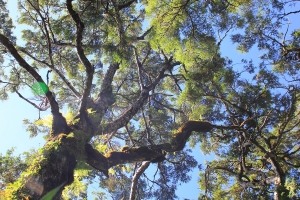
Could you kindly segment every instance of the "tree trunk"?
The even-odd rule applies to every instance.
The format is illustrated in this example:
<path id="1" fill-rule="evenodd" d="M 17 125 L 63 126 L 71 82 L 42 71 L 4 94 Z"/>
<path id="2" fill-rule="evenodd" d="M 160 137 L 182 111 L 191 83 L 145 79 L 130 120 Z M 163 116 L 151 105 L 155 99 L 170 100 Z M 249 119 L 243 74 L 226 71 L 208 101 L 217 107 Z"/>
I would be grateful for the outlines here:
<path id="1" fill-rule="evenodd" d="M 75 140 L 66 138 L 66 134 L 62 136 L 55 139 L 57 140 L 50 141 L 42 148 L 43 152 L 36 158 L 26 172 L 22 174 L 20 179 L 21 187 L 17 191 L 17 198 L 20 199 L 24 198 L 31 199 L 39 199 L 46 194 L 59 186 L 61 186 L 53 199 L 60 199 L 61 193 L 65 186 L 71 184 L 74 180 L 74 170 L 77 164 L 76 159 L 74 152 L 76 152 L 77 148 L 75 144 Z M 30 175 L 26 174 L 30 173 Z"/>

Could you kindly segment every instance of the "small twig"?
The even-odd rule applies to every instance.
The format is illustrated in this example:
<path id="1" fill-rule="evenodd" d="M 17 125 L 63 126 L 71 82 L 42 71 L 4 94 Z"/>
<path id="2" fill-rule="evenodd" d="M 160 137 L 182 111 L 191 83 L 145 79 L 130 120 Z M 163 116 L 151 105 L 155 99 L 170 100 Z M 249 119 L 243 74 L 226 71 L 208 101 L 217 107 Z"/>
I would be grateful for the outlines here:
<path id="1" fill-rule="evenodd" d="M 26 98 L 22 95 L 16 90 L 16 92 L 20 98 L 24 100 L 35 107 L 36 108 L 40 111 L 46 111 L 50 106 L 51 105 L 46 106 L 43 108 L 32 102 Z"/>

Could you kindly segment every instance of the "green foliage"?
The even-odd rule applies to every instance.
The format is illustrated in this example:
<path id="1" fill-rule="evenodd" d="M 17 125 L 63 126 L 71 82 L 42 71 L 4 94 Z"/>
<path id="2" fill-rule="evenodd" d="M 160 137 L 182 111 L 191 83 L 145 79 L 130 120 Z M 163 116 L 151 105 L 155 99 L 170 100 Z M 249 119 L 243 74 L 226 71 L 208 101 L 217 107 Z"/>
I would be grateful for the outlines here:
<path id="1" fill-rule="evenodd" d="M 7 150 L 6 155 L 2 156 L 1 154 L 0 157 L 0 164 L 1 162 L 0 169 L 1 178 L 0 180 L 1 186 L 1 190 L 3 190 L 5 186 L 6 185 L 7 185 L 14 182 L 26 168 L 28 165 L 28 163 L 23 159 L 21 155 L 17 156 L 15 156 L 13 155 L 14 151 L 14 148 Z M 28 154 L 25 158 L 27 158 Z"/>
<path id="2" fill-rule="evenodd" d="M 86 163 L 85 145 L 89 143 L 101 154 L 120 150 L 121 145 L 133 148 L 144 146 L 153 147 L 157 144 L 170 143 L 176 130 L 187 120 L 208 120 L 215 127 L 210 133 L 195 133 L 187 140 L 193 148 L 199 143 L 203 154 L 213 155 L 216 159 L 206 163 L 207 169 L 201 170 L 199 183 L 203 199 L 270 199 L 276 190 L 282 198 L 299 198 L 300 166 L 299 106 L 300 28 L 291 26 L 286 30 L 287 18 L 300 11 L 288 11 L 293 4 L 285 1 L 256 1 L 240 0 L 232 1 L 210 0 L 189 1 L 181 0 L 154 0 L 135 2 L 119 0 L 115 1 L 71 1 L 72 7 L 84 25 L 81 39 L 74 21 L 66 7 L 66 2 L 57 0 L 19 1 L 18 6 L 20 16 L 17 23 L 25 25 L 20 38 L 23 42 L 17 45 L 12 34 L 13 25 L 4 1 L 0 0 L 0 34 L 9 38 L 19 54 L 33 68 L 29 69 L 4 46 L 4 40 L 0 40 L 0 100 L 7 100 L 10 93 L 17 93 L 21 98 L 41 111 L 51 109 L 51 114 L 33 121 L 25 118 L 24 123 L 31 138 L 42 132 L 49 141 L 33 159 L 26 153 L 26 160 L 14 155 L 12 149 L 5 156 L 1 156 L 0 180 L 5 185 L 8 197 L 12 199 L 18 189 L 23 187 L 26 179 L 38 176 L 42 169 L 48 170 L 47 161 L 64 150 L 75 156 L 78 164 L 74 172 L 74 182 L 63 190 L 63 199 L 87 199 L 87 187 L 93 181 L 98 180 L 99 186 L 106 189 L 109 194 L 97 193 L 98 199 L 108 199 L 108 195 L 115 199 L 128 199 L 133 175 L 142 163 L 119 164 L 109 169 L 110 179 L 103 179 L 101 173 Z M 190 180 L 189 173 L 198 163 L 187 151 L 166 154 L 166 160 L 155 165 L 157 172 L 154 177 L 141 176 L 138 182 L 136 199 L 175 199 L 177 186 Z M 256 60 L 231 61 L 220 51 L 229 37 L 238 50 L 246 55 L 255 48 L 263 54 Z M 56 102 L 69 126 L 68 132 L 53 136 L 49 134 L 55 123 Z M 37 78 L 31 71 L 37 72 L 46 84 L 43 92 L 37 91 L 30 95 L 25 92 L 33 88 Z M 116 73 L 104 75 L 117 62 L 120 66 Z M 87 59 L 94 69 L 93 80 L 89 78 Z M 86 99 L 87 105 L 86 113 L 77 111 Z M 92 90 L 85 100 L 82 95 L 90 86 Z M 44 94 L 50 89 L 54 99 L 47 99 Z M 109 126 L 118 128 L 110 132 L 102 132 Z M 61 185 L 47 195 L 53 196 Z M 105 81 L 104 76 L 113 82 Z M 149 89 L 149 96 L 144 96 Z M 228 46 L 228 51 L 234 50 Z"/>
<path id="3" fill-rule="evenodd" d="M 107 150 L 108 149 L 108 145 L 104 145 L 100 143 L 101 144 L 99 144 L 93 148 L 95 148 L 95 149 L 102 153 L 105 153 Z"/>
<path id="4" fill-rule="evenodd" d="M 81 175 L 77 172 L 75 176 L 74 182 L 71 185 L 67 186 L 62 195 L 62 198 L 65 200 L 82 199 L 86 200 L 87 198 L 87 183 L 84 183 L 81 181 L 82 177 L 82 173 Z"/>
<path id="5" fill-rule="evenodd" d="M 295 179 L 287 179 L 285 183 L 285 187 L 289 192 L 288 197 L 291 198 L 296 197 L 298 196 L 298 192 L 300 188 L 299 189 L 299 185 Z"/>
<path id="6" fill-rule="evenodd" d="M 47 116 L 46 115 L 44 119 L 39 119 L 33 122 L 32 122 L 28 119 L 24 119 L 23 122 L 24 125 L 27 126 L 26 131 L 28 131 L 30 133 L 30 137 L 34 137 L 38 135 L 36 134 L 43 133 L 48 133 L 52 124 L 52 116 L 50 115 Z"/>
<path id="7" fill-rule="evenodd" d="M 30 173 L 25 173 L 25 172 L 29 165 L 31 165 L 35 158 L 38 154 L 35 150 L 30 150 L 29 152 L 25 152 L 21 155 L 14 155 L 14 148 L 7 150 L 6 155 L 4 156 L 0 155 L 0 177 L 1 191 L 5 191 L 3 195 L 4 195 L 6 199 L 13 199 L 13 195 L 15 191 L 23 185 L 22 180 L 28 180 L 29 174 Z M 2 194 L 0 194 L 1 199 L 2 198 Z"/>
<path id="8" fill-rule="evenodd" d="M 53 119 L 52 115 L 48 115 L 46 116 L 42 119 L 38 119 L 38 120 L 34 122 L 35 125 L 48 127 L 51 128 L 53 120 L 52 117 Z"/>
<path id="9" fill-rule="evenodd" d="M 9 12 L 7 8 L 6 7 L 6 2 L 5 0 L 1 0 L 0 3 L 0 33 L 5 35 L 10 38 L 11 41 L 14 42 L 15 42 L 16 38 L 14 37 L 12 33 L 12 29 L 14 28 L 11 18 L 9 16 Z M 0 47 L 0 53 L 3 49 L 3 47 L 1 44 Z"/>

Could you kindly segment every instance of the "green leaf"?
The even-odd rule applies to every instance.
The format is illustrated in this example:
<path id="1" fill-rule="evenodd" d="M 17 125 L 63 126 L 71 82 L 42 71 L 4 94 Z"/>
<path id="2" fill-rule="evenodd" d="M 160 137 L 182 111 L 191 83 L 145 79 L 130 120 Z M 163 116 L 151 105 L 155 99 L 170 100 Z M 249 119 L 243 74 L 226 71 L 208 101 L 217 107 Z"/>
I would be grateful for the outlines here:
<path id="1" fill-rule="evenodd" d="M 59 190 L 63 187 L 66 182 L 63 182 L 62 184 L 52 190 L 41 198 L 41 200 L 52 200 L 53 198 Z"/>

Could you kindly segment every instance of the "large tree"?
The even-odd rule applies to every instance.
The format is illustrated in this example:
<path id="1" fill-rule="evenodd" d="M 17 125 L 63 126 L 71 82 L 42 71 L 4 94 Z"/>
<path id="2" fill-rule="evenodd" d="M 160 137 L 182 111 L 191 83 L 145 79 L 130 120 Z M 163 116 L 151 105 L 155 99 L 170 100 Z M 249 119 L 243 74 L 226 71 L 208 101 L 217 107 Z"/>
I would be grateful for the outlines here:
<path id="1" fill-rule="evenodd" d="M 1 157 L 1 195 L 9 199 L 38 199 L 45 195 L 54 194 L 54 199 L 67 199 L 86 198 L 86 184 L 96 178 L 100 178 L 100 186 L 107 189 L 114 199 L 176 199 L 175 189 L 178 183 L 190 181 L 188 172 L 197 166 L 197 162 L 184 148 L 188 140 L 192 146 L 200 142 L 203 153 L 213 153 L 218 159 L 209 162 L 199 175 L 202 192 L 199 197 L 203 199 L 233 198 L 238 199 L 286 199 L 299 197 L 300 181 L 299 87 L 300 31 L 294 28 L 290 32 L 288 17 L 300 13 L 295 5 L 298 1 L 242 1 L 214 0 L 210 1 L 170 0 L 129 1 L 125 0 L 23 0 L 18 1 L 20 16 L 17 23 L 26 25 L 22 33 L 22 43 L 17 43 L 17 37 L 12 33 L 13 25 L 4 2 L 0 0 L 0 62 L 0 96 L 2 100 L 8 99 L 10 93 L 17 93 L 21 100 L 37 108 L 37 112 L 50 110 L 51 115 L 33 121 L 25 120 L 32 137 L 42 133 L 46 135 L 46 144 L 36 152 L 27 153 L 26 160 L 11 157 L 12 151 Z M 229 35 L 240 51 L 247 52 L 254 46 L 263 52 L 260 61 L 242 60 L 243 64 L 238 67 L 228 58 L 221 55 L 220 48 Z M 153 178 L 148 177 L 145 171 L 152 162 L 158 168 Z M 24 95 L 25 88 L 31 88 L 35 98 Z M 101 191 L 98 195 L 103 200 Z"/>

